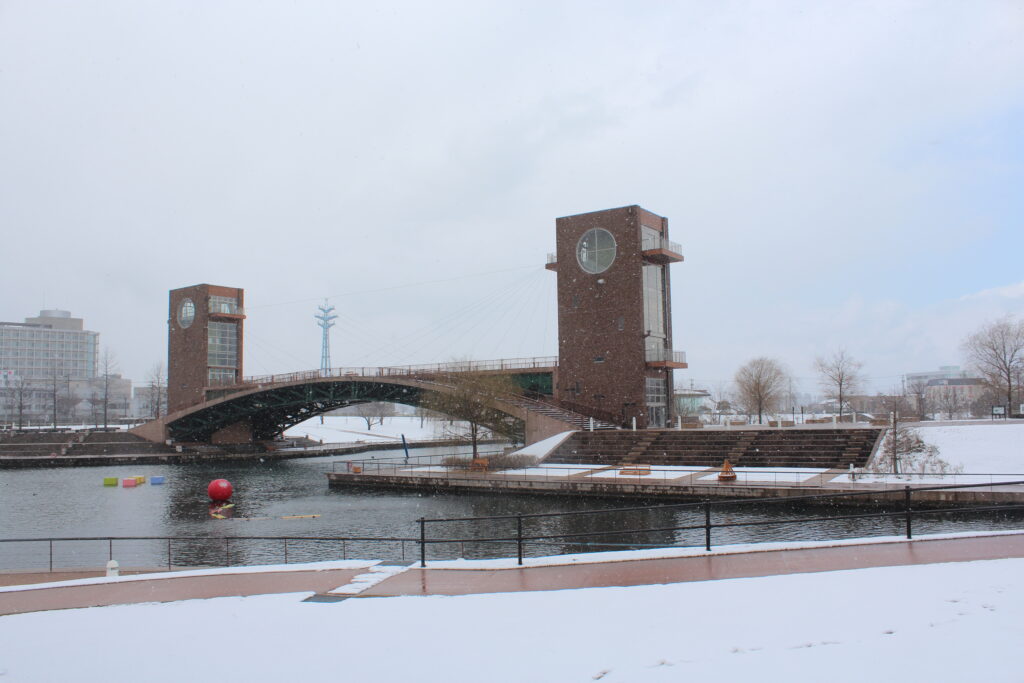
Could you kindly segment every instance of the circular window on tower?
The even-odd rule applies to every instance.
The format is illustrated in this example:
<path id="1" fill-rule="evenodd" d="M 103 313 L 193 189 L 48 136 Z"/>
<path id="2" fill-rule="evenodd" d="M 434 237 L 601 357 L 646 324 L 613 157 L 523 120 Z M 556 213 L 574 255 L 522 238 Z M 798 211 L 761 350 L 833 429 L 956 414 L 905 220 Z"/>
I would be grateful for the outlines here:
<path id="1" fill-rule="evenodd" d="M 586 232 L 580 239 L 577 245 L 577 259 L 582 269 L 587 272 L 593 274 L 601 273 L 611 266 L 616 256 L 616 242 L 611 233 L 603 229 L 595 228 Z"/>
<path id="2" fill-rule="evenodd" d="M 184 329 L 190 327 L 194 320 L 195 316 L 195 303 L 189 298 L 185 298 L 180 303 L 177 316 L 180 327 Z"/>

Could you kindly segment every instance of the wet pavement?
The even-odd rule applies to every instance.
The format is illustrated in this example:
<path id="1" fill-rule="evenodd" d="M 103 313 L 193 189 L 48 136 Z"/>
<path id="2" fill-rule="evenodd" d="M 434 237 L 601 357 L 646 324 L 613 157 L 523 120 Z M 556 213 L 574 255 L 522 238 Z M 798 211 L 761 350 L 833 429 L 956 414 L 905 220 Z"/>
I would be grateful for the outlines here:
<path id="1" fill-rule="evenodd" d="M 880 567 L 1024 557 L 1024 533 L 857 544 L 782 550 L 758 550 L 756 545 L 742 551 L 670 558 L 591 562 L 496 569 L 420 567 L 393 568 L 365 583 L 372 572 L 382 571 L 370 560 L 364 568 L 255 572 L 175 577 L 172 573 L 159 578 L 70 586 L 44 587 L 0 592 L 0 614 L 105 605 L 295 592 L 372 597 L 447 595 L 644 585 Z M 57 580 L 57 576 L 46 574 L 3 575 L 8 584 L 18 578 L 27 584 Z"/>

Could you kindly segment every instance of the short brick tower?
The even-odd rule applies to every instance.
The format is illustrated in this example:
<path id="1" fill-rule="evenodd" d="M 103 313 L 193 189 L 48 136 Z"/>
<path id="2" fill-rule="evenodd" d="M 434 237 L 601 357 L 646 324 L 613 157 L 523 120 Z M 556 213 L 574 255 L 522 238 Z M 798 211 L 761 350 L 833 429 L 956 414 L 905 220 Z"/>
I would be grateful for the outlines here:
<path id="1" fill-rule="evenodd" d="M 208 388 L 233 384 L 241 380 L 243 371 L 243 342 L 244 294 L 243 289 L 204 284 L 170 290 L 169 299 L 167 388 L 169 413 L 186 408 L 204 401 Z"/>
<path id="2" fill-rule="evenodd" d="M 668 239 L 668 220 L 634 205 L 556 219 L 556 253 L 546 266 L 557 273 L 559 346 L 559 363 L 555 393 L 561 402 L 586 414 L 628 426 L 635 418 L 638 429 L 669 426 L 674 418 L 672 405 L 673 369 L 687 367 L 684 353 L 673 351 L 671 318 L 669 264 L 684 260 L 679 246 Z"/>

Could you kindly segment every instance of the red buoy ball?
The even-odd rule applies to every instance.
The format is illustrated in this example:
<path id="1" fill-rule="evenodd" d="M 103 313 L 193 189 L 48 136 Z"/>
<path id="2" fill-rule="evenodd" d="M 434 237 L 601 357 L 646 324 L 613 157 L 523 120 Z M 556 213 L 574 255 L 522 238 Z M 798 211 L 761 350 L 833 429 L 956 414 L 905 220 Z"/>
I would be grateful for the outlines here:
<path id="1" fill-rule="evenodd" d="M 210 499 L 215 502 L 223 502 L 229 500 L 233 493 L 233 488 L 231 483 L 225 479 L 217 479 L 210 482 L 208 489 L 208 494 Z"/>

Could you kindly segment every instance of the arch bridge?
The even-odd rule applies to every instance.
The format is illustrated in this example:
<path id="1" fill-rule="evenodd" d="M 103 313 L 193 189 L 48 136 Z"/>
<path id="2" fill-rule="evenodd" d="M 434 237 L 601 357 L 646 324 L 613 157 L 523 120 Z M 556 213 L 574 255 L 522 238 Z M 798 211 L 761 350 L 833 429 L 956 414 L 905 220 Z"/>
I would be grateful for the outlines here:
<path id="1" fill-rule="evenodd" d="M 457 420 L 470 418 L 495 432 L 509 435 L 516 440 L 531 443 L 563 431 L 588 428 L 592 417 L 556 405 L 550 397 L 557 358 L 535 358 L 451 363 L 423 366 L 341 368 L 248 378 L 240 384 L 207 388 L 202 402 L 136 428 L 132 432 L 154 441 L 170 440 L 187 443 L 239 443 L 271 440 L 293 425 L 335 409 L 362 403 L 380 401 L 414 405 L 449 405 L 448 413 Z M 475 405 L 462 404 L 472 415 L 460 414 L 459 402 L 442 400 L 459 391 L 460 375 L 507 375 L 522 389 L 522 394 L 480 395 Z M 613 428 L 608 422 L 593 421 L 596 428 Z"/>

